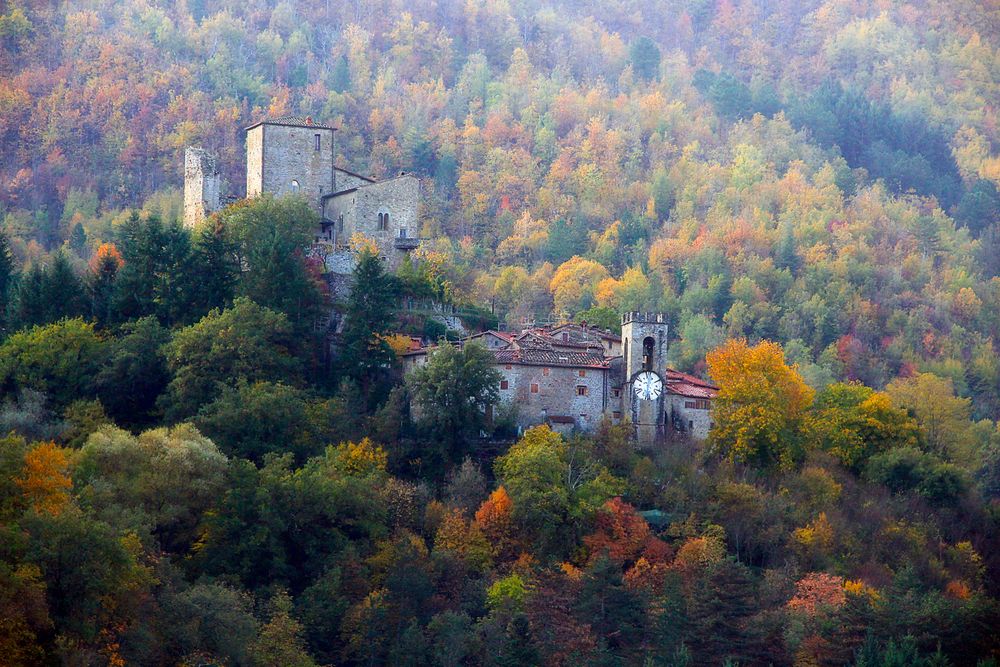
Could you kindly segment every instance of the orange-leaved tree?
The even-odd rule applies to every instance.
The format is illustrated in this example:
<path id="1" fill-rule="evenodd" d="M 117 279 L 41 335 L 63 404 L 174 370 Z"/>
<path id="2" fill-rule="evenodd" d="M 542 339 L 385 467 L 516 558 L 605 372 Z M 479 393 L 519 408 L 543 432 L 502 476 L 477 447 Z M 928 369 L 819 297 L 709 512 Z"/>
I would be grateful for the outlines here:
<path id="1" fill-rule="evenodd" d="M 72 481 L 68 473 L 69 461 L 67 450 L 50 442 L 37 445 L 25 454 L 23 476 L 16 480 L 31 507 L 41 513 L 59 515 L 70 502 L 70 492 Z"/>
<path id="2" fill-rule="evenodd" d="M 815 391 L 804 382 L 795 367 L 786 364 L 781 345 L 765 340 L 752 347 L 743 339 L 733 339 L 712 351 L 706 357 L 709 373 L 720 389 L 713 406 L 713 425 L 710 439 L 718 450 L 730 459 L 767 467 L 786 467 L 801 457 L 801 425 L 806 411 L 812 403 Z"/>
<path id="3" fill-rule="evenodd" d="M 494 557 L 498 560 L 503 561 L 512 559 L 517 555 L 518 547 L 513 520 L 513 503 L 505 488 L 501 485 L 485 500 L 475 514 L 475 523 L 491 543 Z"/>
<path id="4" fill-rule="evenodd" d="M 645 519 L 630 505 L 616 497 L 604 503 L 595 518 L 595 532 L 582 538 L 589 551 L 592 562 L 606 552 L 611 560 L 619 565 L 635 563 L 642 556 L 649 562 L 661 562 L 669 559 L 671 554 L 668 546 L 651 534 L 649 527 Z"/>

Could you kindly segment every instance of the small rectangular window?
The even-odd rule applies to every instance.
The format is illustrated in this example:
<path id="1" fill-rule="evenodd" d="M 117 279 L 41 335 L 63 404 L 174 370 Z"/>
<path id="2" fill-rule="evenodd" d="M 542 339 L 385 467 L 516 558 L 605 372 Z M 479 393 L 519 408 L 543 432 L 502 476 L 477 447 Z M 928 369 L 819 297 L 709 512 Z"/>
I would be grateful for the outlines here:
<path id="1" fill-rule="evenodd" d="M 500 389 L 502 390 L 506 390 L 509 388 L 509 384 L 508 380 L 501 380 L 500 385 Z"/>
<path id="2" fill-rule="evenodd" d="M 613 392 L 614 397 L 620 397 L 620 390 L 618 389 L 614 389 Z"/>
<path id="3" fill-rule="evenodd" d="M 616 420 L 621 418 L 621 412 L 619 411 L 613 411 L 612 416 L 613 414 L 613 419 L 617 419 Z"/>
<path id="4" fill-rule="evenodd" d="M 543 376 L 549 376 L 550 370 L 548 367 L 544 367 L 546 368 L 543 368 Z"/>
<path id="5" fill-rule="evenodd" d="M 315 134 L 314 137 L 314 150 L 316 151 L 320 151 L 321 147 L 321 135 L 319 134 Z"/>
<path id="6" fill-rule="evenodd" d="M 539 385 L 536 383 L 532 383 L 530 386 L 530 391 L 533 395 L 539 393 Z"/>
<path id="7" fill-rule="evenodd" d="M 578 373 L 579 377 L 586 377 L 586 370 L 581 369 Z"/>
<path id="8" fill-rule="evenodd" d="M 504 366 L 506 370 L 510 370 L 512 369 L 512 365 L 508 364 Z"/>
<path id="9" fill-rule="evenodd" d="M 580 396 L 587 396 L 588 394 L 588 387 L 584 385 L 579 385 L 576 387 L 577 391 L 577 395 Z"/>

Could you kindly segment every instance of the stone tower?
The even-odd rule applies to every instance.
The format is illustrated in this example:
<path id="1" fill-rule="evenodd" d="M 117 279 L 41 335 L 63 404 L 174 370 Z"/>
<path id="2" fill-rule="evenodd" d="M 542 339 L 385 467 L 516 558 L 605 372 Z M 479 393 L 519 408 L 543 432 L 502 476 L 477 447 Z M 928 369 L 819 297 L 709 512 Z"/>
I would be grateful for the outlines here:
<path id="1" fill-rule="evenodd" d="M 279 196 L 291 193 L 300 193 L 318 214 L 322 215 L 322 198 L 335 192 L 334 145 L 334 127 L 314 123 L 311 118 L 281 118 L 259 122 L 246 129 L 247 171 L 247 198 L 267 193 Z"/>
<path id="2" fill-rule="evenodd" d="M 209 215 L 220 208 L 220 176 L 216 167 L 215 158 L 202 148 L 187 147 L 185 152 L 184 175 L 184 206 L 183 215 L 185 227 L 196 227 Z"/>
<path id="3" fill-rule="evenodd" d="M 636 429 L 637 440 L 640 446 L 649 447 L 661 441 L 664 437 L 666 381 L 666 362 L 668 326 L 666 314 L 660 313 L 627 312 L 622 317 L 622 338 L 625 375 L 624 387 L 627 392 L 623 400 L 630 408 L 632 422 Z"/>

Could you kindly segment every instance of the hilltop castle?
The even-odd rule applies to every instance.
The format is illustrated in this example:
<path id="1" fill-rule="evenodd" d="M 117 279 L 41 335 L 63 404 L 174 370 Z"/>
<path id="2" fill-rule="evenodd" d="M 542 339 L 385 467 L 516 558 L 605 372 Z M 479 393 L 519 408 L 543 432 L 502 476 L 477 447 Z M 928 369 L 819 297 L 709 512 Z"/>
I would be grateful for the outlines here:
<path id="1" fill-rule="evenodd" d="M 296 193 L 302 195 L 321 219 L 315 238 L 317 249 L 323 255 L 329 272 L 340 275 L 349 274 L 353 266 L 353 257 L 349 250 L 350 239 L 356 234 L 362 234 L 377 243 L 390 268 L 397 266 L 404 256 L 419 246 L 418 212 L 420 196 L 418 179 L 405 173 L 381 182 L 335 166 L 335 128 L 306 118 L 283 117 L 261 121 L 246 128 L 246 197 L 251 198 L 266 193 L 278 196 Z M 223 205 L 220 177 L 214 156 L 199 148 L 190 147 L 186 149 L 184 168 L 184 225 L 195 227 Z"/>

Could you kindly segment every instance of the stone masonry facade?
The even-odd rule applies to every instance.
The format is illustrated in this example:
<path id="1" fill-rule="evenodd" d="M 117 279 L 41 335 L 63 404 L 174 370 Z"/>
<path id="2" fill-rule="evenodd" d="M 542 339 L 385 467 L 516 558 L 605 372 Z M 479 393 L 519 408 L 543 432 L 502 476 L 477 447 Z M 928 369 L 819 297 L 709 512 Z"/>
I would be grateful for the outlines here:
<path id="1" fill-rule="evenodd" d="M 666 368 L 666 317 L 657 313 L 625 313 L 621 334 L 580 324 L 564 324 L 552 327 L 526 329 L 519 333 L 489 331 L 466 338 L 458 344 L 478 343 L 493 352 L 501 379 L 499 390 L 501 404 L 514 409 L 519 431 L 542 422 L 563 433 L 592 431 L 605 417 L 614 423 L 628 422 L 635 428 L 638 445 L 650 448 L 677 436 L 705 439 L 711 426 L 710 407 L 718 389 L 701 379 Z M 655 400 L 645 400 L 636 395 L 633 384 L 636 375 L 645 371 L 655 372 L 663 382 L 663 394 Z M 410 372 L 425 363 L 434 350 L 433 346 L 412 350 L 404 354 L 404 372 Z"/>
<path id="2" fill-rule="evenodd" d="M 280 196 L 295 194 L 303 197 L 320 217 L 321 223 L 315 234 L 316 254 L 323 257 L 332 280 L 348 275 L 355 265 L 350 243 L 357 233 L 375 242 L 390 268 L 395 268 L 405 256 L 419 246 L 419 179 L 405 174 L 380 182 L 335 166 L 335 128 L 304 118 L 283 117 L 259 122 L 246 129 L 246 197 L 254 197 L 265 193 Z M 220 184 L 214 158 L 201 149 L 187 148 L 185 159 L 184 225 L 194 228 L 221 206 Z"/>
<path id="3" fill-rule="evenodd" d="M 221 201 L 220 184 L 220 175 L 216 167 L 215 159 L 207 152 L 198 148 L 188 147 L 185 152 L 184 173 L 185 183 L 183 207 L 185 224 L 192 226 L 200 225 L 206 216 L 218 210 Z"/>

